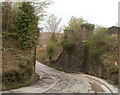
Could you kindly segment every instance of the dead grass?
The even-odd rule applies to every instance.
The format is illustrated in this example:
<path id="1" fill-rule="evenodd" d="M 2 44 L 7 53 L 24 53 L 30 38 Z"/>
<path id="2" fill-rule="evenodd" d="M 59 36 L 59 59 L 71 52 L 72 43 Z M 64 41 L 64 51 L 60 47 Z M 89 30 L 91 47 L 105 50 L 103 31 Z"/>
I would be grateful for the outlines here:
<path id="1" fill-rule="evenodd" d="M 32 60 L 32 55 L 30 51 L 28 50 L 4 50 L 2 53 L 2 66 L 3 72 L 8 72 L 12 70 L 19 71 L 20 71 L 20 68 L 18 67 L 19 65 L 20 64 L 25 62 L 25 60 Z"/>

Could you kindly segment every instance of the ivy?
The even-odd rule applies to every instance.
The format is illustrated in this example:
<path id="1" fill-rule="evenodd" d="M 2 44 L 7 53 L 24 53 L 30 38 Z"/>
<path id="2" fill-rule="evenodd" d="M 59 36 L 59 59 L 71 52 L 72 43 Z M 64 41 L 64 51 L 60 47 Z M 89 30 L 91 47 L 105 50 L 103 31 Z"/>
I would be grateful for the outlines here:
<path id="1" fill-rule="evenodd" d="M 30 2 L 22 2 L 20 5 L 19 3 L 18 10 L 17 9 L 14 15 L 15 22 L 14 25 L 17 40 L 21 43 L 21 47 L 24 48 L 29 48 L 33 47 L 36 43 L 37 41 L 37 37 L 36 39 L 39 30 L 37 26 L 38 24 L 38 18 L 35 14 L 35 11 L 34 6 L 32 6 Z"/>

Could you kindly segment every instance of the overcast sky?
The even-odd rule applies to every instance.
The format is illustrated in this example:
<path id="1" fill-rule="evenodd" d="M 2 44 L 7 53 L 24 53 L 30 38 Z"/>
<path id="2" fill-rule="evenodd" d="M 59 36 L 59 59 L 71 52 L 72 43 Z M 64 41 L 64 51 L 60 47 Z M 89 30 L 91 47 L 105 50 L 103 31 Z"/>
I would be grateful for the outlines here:
<path id="1" fill-rule="evenodd" d="M 59 17 L 63 19 L 62 20 L 61 25 L 67 25 L 68 22 L 72 16 L 81 17 L 91 23 L 100 25 L 108 27 L 115 26 L 117 25 L 118 19 L 118 3 L 120 0 L 50 0 L 54 2 L 53 5 L 50 5 L 47 10 L 46 10 L 48 14 L 54 14 L 54 15 Z"/>

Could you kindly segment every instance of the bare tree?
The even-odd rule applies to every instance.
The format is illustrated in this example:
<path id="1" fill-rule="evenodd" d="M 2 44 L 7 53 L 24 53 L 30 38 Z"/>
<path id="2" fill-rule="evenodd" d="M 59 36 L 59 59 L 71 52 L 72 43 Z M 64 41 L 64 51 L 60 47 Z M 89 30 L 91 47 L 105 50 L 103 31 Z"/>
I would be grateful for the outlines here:
<path id="1" fill-rule="evenodd" d="M 59 26 L 61 21 L 61 19 L 56 16 L 52 14 L 53 15 L 51 15 L 47 18 L 47 22 L 45 26 L 45 27 L 47 31 L 52 33 L 51 40 L 56 41 L 58 40 L 60 32 L 61 32 L 61 27 Z"/>
<path id="2" fill-rule="evenodd" d="M 56 16 L 54 16 L 53 14 L 49 16 L 47 20 L 47 25 L 45 25 L 45 27 L 49 33 L 50 32 L 54 33 L 57 32 L 55 33 L 59 32 L 58 33 L 62 30 L 61 29 L 59 26 L 61 21 L 61 19 Z"/>

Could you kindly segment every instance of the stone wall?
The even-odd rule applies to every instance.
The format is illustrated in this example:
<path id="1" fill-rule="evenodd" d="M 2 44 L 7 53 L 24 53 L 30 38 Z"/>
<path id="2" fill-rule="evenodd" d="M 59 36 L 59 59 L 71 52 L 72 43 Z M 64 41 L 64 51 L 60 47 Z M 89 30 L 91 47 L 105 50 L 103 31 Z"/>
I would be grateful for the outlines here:
<path id="1" fill-rule="evenodd" d="M 55 64 L 53 65 L 55 65 L 63 69 L 64 71 L 72 73 L 75 72 L 84 72 L 84 66 L 85 68 L 84 59 L 84 49 L 83 44 L 84 43 L 80 42 L 80 45 L 76 45 L 78 44 L 74 45 L 74 47 L 70 48 L 72 49 L 68 51 L 64 50 L 57 61 L 53 63 Z"/>

